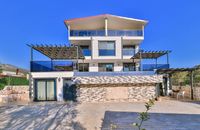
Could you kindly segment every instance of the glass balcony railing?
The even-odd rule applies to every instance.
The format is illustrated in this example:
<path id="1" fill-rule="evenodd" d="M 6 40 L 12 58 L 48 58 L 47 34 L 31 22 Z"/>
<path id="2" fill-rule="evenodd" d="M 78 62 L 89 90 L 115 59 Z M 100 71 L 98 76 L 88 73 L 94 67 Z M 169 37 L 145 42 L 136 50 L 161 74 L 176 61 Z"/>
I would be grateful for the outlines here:
<path id="1" fill-rule="evenodd" d="M 143 36 L 143 31 L 141 30 L 108 30 L 108 36 Z"/>
<path id="2" fill-rule="evenodd" d="M 82 49 L 84 57 L 85 56 L 91 56 L 91 50 L 87 49 Z"/>
<path id="3" fill-rule="evenodd" d="M 82 36 L 80 37 L 89 36 L 105 36 L 105 30 L 71 30 L 70 32 L 70 36 Z M 108 36 L 143 36 L 143 31 L 141 30 L 108 30 Z"/>
<path id="4" fill-rule="evenodd" d="M 142 64 L 142 71 L 154 71 L 156 69 L 168 69 L 169 68 L 169 64 Z"/>
<path id="5" fill-rule="evenodd" d="M 32 61 L 30 62 L 31 68 L 31 72 L 43 72 L 58 71 L 73 71 L 73 62 L 69 61 Z"/>
<path id="6" fill-rule="evenodd" d="M 70 32 L 70 36 L 105 36 L 105 30 L 71 30 Z"/>
<path id="7" fill-rule="evenodd" d="M 122 50 L 123 56 L 133 56 L 135 54 L 135 50 L 133 49 L 124 49 Z"/>

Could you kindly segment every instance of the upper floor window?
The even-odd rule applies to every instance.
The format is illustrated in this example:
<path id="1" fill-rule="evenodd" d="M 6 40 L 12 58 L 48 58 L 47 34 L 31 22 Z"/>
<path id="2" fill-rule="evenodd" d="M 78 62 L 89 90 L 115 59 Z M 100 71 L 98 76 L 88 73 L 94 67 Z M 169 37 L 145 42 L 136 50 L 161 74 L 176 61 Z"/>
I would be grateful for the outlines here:
<path id="1" fill-rule="evenodd" d="M 98 45 L 99 49 L 99 56 L 115 56 L 115 41 L 99 41 Z"/>

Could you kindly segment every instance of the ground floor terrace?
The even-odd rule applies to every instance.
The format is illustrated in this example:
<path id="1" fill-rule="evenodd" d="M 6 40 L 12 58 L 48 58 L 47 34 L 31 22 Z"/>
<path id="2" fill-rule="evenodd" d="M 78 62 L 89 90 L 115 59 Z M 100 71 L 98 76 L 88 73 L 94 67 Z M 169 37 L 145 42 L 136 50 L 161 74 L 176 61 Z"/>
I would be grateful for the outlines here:
<path id="1" fill-rule="evenodd" d="M 15 130 L 24 129 L 45 129 L 68 130 L 110 130 L 111 123 L 117 125 L 117 130 L 133 130 L 132 123 L 137 122 L 137 118 L 138 112 L 143 112 L 145 109 L 144 102 L 121 102 L 109 103 L 111 102 L 103 103 L 83 103 L 79 104 L 70 102 L 63 103 L 57 102 L 34 102 L 27 104 L 10 104 L 5 106 L 0 105 L 0 129 L 11 129 Z M 192 130 L 200 128 L 200 102 L 186 101 L 182 100 L 180 101 L 163 98 L 159 101 L 156 101 L 155 104 L 150 111 L 151 116 L 149 120 L 144 123 L 144 128 L 148 129 L 159 130 Z"/>

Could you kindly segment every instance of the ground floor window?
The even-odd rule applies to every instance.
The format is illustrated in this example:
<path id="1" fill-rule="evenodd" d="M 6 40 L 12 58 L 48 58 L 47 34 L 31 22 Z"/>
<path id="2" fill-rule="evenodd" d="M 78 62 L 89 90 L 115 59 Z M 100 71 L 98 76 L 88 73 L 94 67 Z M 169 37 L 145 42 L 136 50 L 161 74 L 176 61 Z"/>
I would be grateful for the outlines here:
<path id="1" fill-rule="evenodd" d="M 35 100 L 40 101 L 47 101 L 56 100 L 56 83 L 54 79 L 36 79 L 35 82 Z"/>
<path id="2" fill-rule="evenodd" d="M 133 63 L 123 63 L 123 71 L 135 71 L 135 64 Z"/>
<path id="3" fill-rule="evenodd" d="M 112 63 L 99 63 L 98 67 L 99 65 L 98 69 L 99 67 L 99 72 L 109 72 L 114 71 L 114 64 Z"/>
<path id="4" fill-rule="evenodd" d="M 89 63 L 79 63 L 79 67 L 78 65 L 79 69 L 77 69 L 81 72 L 88 72 L 89 70 Z"/>

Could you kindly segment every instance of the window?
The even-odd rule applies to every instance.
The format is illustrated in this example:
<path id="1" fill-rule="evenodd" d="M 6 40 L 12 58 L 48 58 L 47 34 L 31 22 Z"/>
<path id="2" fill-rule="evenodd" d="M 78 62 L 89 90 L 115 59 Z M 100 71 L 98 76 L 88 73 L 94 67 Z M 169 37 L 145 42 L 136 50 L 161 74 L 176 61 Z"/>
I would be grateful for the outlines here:
<path id="1" fill-rule="evenodd" d="M 128 46 L 123 46 L 123 56 L 133 56 L 135 53 L 135 46 L 126 45 Z"/>
<path id="2" fill-rule="evenodd" d="M 84 55 L 85 56 L 91 56 L 91 49 L 90 51 L 89 46 L 80 46 L 80 48 L 81 48 Z"/>
<path id="3" fill-rule="evenodd" d="M 133 63 L 124 63 L 123 66 L 123 71 L 135 71 L 135 64 Z"/>
<path id="4" fill-rule="evenodd" d="M 112 63 L 99 63 L 99 72 L 110 72 L 114 70 L 114 64 Z"/>
<path id="5" fill-rule="evenodd" d="M 79 67 L 78 65 L 79 69 L 79 72 L 88 72 L 89 70 L 89 64 L 87 63 L 79 63 Z"/>
<path id="6" fill-rule="evenodd" d="M 99 41 L 98 46 L 99 44 L 99 56 L 115 56 L 115 41 Z"/>

